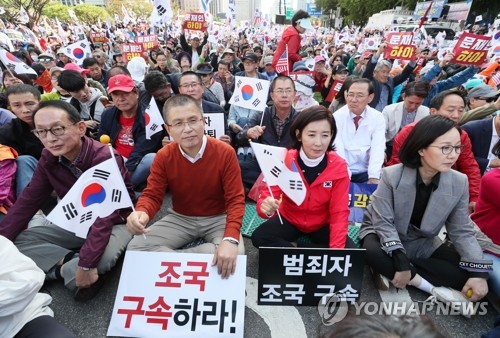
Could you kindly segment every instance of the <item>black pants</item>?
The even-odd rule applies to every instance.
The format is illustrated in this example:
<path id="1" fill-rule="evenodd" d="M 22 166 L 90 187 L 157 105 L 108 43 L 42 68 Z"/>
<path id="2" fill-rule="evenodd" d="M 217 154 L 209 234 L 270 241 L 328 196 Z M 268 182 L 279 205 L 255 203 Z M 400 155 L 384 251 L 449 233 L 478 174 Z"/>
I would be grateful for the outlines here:
<path id="1" fill-rule="evenodd" d="M 292 242 L 302 236 L 307 235 L 313 243 L 307 245 L 307 247 L 328 248 L 330 239 L 330 226 L 328 224 L 316 231 L 309 233 L 302 232 L 284 218 L 282 216 L 283 224 L 281 224 L 278 216 L 277 215 L 262 224 L 253 232 L 251 239 L 254 246 L 258 248 L 261 247 L 293 247 Z M 345 248 L 357 248 L 354 242 L 347 235 Z"/>
<path id="2" fill-rule="evenodd" d="M 467 272 L 459 267 L 460 257 L 453 245 L 448 241 L 434 251 L 429 258 L 410 259 L 411 265 L 411 277 L 413 278 L 417 273 L 434 286 L 443 286 L 450 287 L 457 290 L 461 290 L 465 284 L 468 278 Z M 392 280 L 396 271 L 393 266 L 392 258 L 382 250 L 379 237 L 374 234 L 370 234 L 362 239 L 362 247 L 367 250 L 365 258 L 365 262 L 376 271 Z"/>
<path id="3" fill-rule="evenodd" d="M 366 172 L 362 172 L 364 173 L 352 174 L 351 177 L 351 182 L 354 183 L 367 183 L 368 179 L 368 173 Z"/>
<path id="4" fill-rule="evenodd" d="M 247 161 L 243 161 L 239 162 L 242 178 L 243 183 L 246 187 L 251 188 L 255 183 L 261 172 L 260 166 L 255 158 L 251 159 L 253 160 Z"/>
<path id="5" fill-rule="evenodd" d="M 74 338 L 75 336 L 70 330 L 63 325 L 58 322 L 52 317 L 47 315 L 43 315 L 32 320 L 25 325 L 17 334 L 14 338 Z"/>

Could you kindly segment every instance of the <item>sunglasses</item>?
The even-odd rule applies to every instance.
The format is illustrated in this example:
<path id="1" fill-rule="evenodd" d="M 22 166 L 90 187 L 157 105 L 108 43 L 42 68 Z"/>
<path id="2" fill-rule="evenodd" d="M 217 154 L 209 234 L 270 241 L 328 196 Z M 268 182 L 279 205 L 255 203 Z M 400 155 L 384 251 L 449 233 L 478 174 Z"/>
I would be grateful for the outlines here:
<path id="1" fill-rule="evenodd" d="M 479 97 L 475 99 L 480 100 L 484 100 L 488 103 L 491 103 L 495 101 L 496 97 L 487 98 L 483 97 Z"/>
<path id="2" fill-rule="evenodd" d="M 49 58 L 39 58 L 38 61 L 41 62 L 48 62 L 46 63 L 53 61 L 53 59 Z"/>

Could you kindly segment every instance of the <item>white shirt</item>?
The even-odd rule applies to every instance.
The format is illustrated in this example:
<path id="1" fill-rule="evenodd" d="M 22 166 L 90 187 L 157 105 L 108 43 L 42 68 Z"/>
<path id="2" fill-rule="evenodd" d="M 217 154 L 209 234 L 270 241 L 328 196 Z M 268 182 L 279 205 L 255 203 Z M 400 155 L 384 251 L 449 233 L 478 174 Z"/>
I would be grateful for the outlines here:
<path id="1" fill-rule="evenodd" d="M 184 157 L 192 163 L 194 163 L 200 159 L 201 159 L 204 153 L 205 148 L 206 148 L 207 141 L 207 137 L 208 136 L 204 135 L 202 141 L 202 145 L 199 151 L 194 158 L 184 152 L 180 145 L 179 146 L 181 153 Z"/>
<path id="2" fill-rule="evenodd" d="M 356 130 L 354 123 L 355 114 L 350 111 L 347 105 L 336 111 L 334 116 L 337 128 L 337 134 L 334 143 L 338 154 L 345 159 L 351 172 L 355 174 L 367 172 L 369 178 L 379 179 L 384 159 L 385 143 L 385 120 L 383 116 L 379 111 L 367 106 L 361 116 L 362 117 L 358 124 L 358 129 Z"/>
<path id="3" fill-rule="evenodd" d="M 494 147 L 500 138 L 500 137 L 497 133 L 495 124 L 495 120 L 499 117 L 494 116 L 496 117 L 492 118 L 492 135 L 488 153 L 488 157 L 487 157 L 490 161 L 488 164 L 488 166 L 487 170 L 489 170 L 489 166 L 492 160 L 497 159 L 497 158 L 492 152 L 493 147 Z"/>

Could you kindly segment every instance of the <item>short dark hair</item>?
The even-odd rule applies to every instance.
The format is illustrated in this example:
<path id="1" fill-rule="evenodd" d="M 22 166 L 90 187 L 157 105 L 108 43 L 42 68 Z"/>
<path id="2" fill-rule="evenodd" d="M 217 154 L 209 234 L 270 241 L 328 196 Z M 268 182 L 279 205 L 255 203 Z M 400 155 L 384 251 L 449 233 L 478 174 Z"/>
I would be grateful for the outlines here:
<path id="1" fill-rule="evenodd" d="M 202 79 L 201 76 L 193 71 L 187 71 L 183 73 L 179 76 L 178 83 L 179 84 L 181 83 L 181 79 L 186 76 L 190 76 L 192 75 L 196 76 L 200 83 L 202 83 Z"/>
<path id="2" fill-rule="evenodd" d="M 306 18 L 309 18 L 310 16 L 306 11 L 302 10 L 298 10 L 293 16 L 291 20 L 291 22 L 292 26 L 296 26 L 298 20 Z"/>
<path id="3" fill-rule="evenodd" d="M 456 90 L 446 90 L 439 93 L 431 99 L 430 103 L 429 108 L 433 108 L 437 110 L 439 110 L 441 107 L 446 97 L 452 95 L 456 95 L 460 96 L 463 100 L 464 102 L 464 106 L 466 105 L 466 101 L 463 95 L 460 91 Z"/>
<path id="4" fill-rule="evenodd" d="M 144 81 L 143 81 L 146 91 L 150 93 L 150 94 L 158 90 L 166 87 L 170 84 L 167 78 L 164 74 L 159 71 L 151 71 L 144 77 Z"/>
<path id="5" fill-rule="evenodd" d="M 131 74 L 129 70 L 124 66 L 118 65 L 116 65 L 112 67 L 107 71 L 107 77 L 108 79 L 112 77 L 113 76 L 121 74 L 131 77 Z"/>
<path id="6" fill-rule="evenodd" d="M 428 97 L 430 87 L 428 83 L 423 81 L 415 81 L 408 83 L 404 91 L 405 96 L 416 96 L 420 98 L 424 98 L 424 99 Z"/>
<path id="7" fill-rule="evenodd" d="M 368 90 L 369 94 L 373 94 L 374 92 L 374 87 L 372 81 L 366 78 L 361 78 L 357 77 L 359 78 L 353 78 L 348 85 L 345 90 L 346 91 L 348 92 L 351 86 L 356 83 L 364 83 L 368 85 Z"/>
<path id="8" fill-rule="evenodd" d="M 16 85 L 9 86 L 6 90 L 6 94 L 7 100 L 10 95 L 12 95 L 30 93 L 39 101 L 41 100 L 41 94 L 39 90 L 33 86 L 32 85 L 24 84 L 14 84 Z"/>
<path id="9" fill-rule="evenodd" d="M 421 160 L 419 151 L 426 148 L 431 144 L 439 137 L 454 128 L 461 132 L 460 128 L 455 125 L 455 122 L 448 118 L 440 115 L 429 115 L 419 121 L 414 127 L 402 145 L 398 153 L 401 163 L 407 167 L 415 169 L 421 166 Z"/>
<path id="10" fill-rule="evenodd" d="M 229 61 L 222 59 L 218 62 L 218 65 L 227 65 L 225 66 L 230 67 L 230 63 L 231 64 Z"/>
<path id="11" fill-rule="evenodd" d="M 279 80 L 283 81 L 285 80 L 289 80 L 293 83 L 292 84 L 295 91 L 295 83 L 291 77 L 284 75 L 279 75 L 275 78 L 274 78 L 270 85 L 271 91 L 274 91 L 275 85 L 276 87 L 276 82 Z"/>
<path id="12" fill-rule="evenodd" d="M 305 127 L 312 122 L 326 120 L 330 125 L 330 129 L 332 136 L 330 142 L 329 150 L 335 150 L 333 143 L 337 133 L 337 129 L 335 121 L 331 112 L 325 107 L 321 105 L 318 105 L 302 110 L 295 118 L 292 123 L 290 129 L 290 133 L 292 141 L 292 145 L 291 148 L 296 149 L 300 149 L 303 143 L 299 140 Z M 299 136 L 296 135 L 297 130 L 299 132 Z"/>
<path id="13" fill-rule="evenodd" d="M 341 88 L 337 94 L 336 93 L 335 100 L 336 100 L 341 104 L 345 104 L 346 102 L 345 96 L 345 92 L 350 86 L 353 80 L 354 80 L 360 77 L 357 76 L 348 76 L 345 80 Z"/>
<path id="14" fill-rule="evenodd" d="M 80 72 L 73 70 L 63 70 L 58 77 L 58 85 L 63 89 L 69 92 L 75 92 L 79 91 L 83 89 L 87 83 L 84 77 Z"/>
<path id="15" fill-rule="evenodd" d="M 177 107 L 182 106 L 180 107 L 186 106 L 190 104 L 194 105 L 199 112 L 201 117 L 203 117 L 203 113 L 201 109 L 201 108 L 196 100 L 190 96 L 185 94 L 176 94 L 167 99 L 163 107 L 163 114 L 165 122 L 168 122 L 168 115 L 170 111 L 171 108 Z"/>
<path id="16" fill-rule="evenodd" d="M 82 66 L 84 69 L 88 69 L 87 68 L 97 64 L 98 66 L 99 64 L 98 60 L 94 57 L 88 57 L 90 58 L 85 58 L 83 61 Z"/>
<path id="17" fill-rule="evenodd" d="M 38 108 L 33 114 L 33 121 L 35 117 L 35 116 L 40 109 L 45 108 L 54 108 L 64 110 L 67 114 L 69 121 L 73 123 L 77 123 L 81 121 L 82 121 L 80 114 L 74 106 L 67 102 L 60 100 L 52 100 L 48 101 L 45 101 L 41 102 Z"/>

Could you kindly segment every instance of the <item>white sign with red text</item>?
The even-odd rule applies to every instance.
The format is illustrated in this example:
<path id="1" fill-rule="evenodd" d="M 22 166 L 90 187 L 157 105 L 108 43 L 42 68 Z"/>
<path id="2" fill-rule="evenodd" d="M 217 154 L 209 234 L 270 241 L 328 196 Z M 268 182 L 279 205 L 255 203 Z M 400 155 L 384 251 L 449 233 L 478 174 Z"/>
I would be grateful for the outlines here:
<path id="1" fill-rule="evenodd" d="M 111 320 L 107 335 L 126 337 L 180 337 L 185 338 L 194 337 L 243 337 L 245 301 L 246 256 L 239 255 L 237 259 L 236 272 L 227 279 L 222 279 L 217 271 L 217 266 L 212 266 L 213 254 L 203 254 L 127 251 L 123 266 Z"/>

